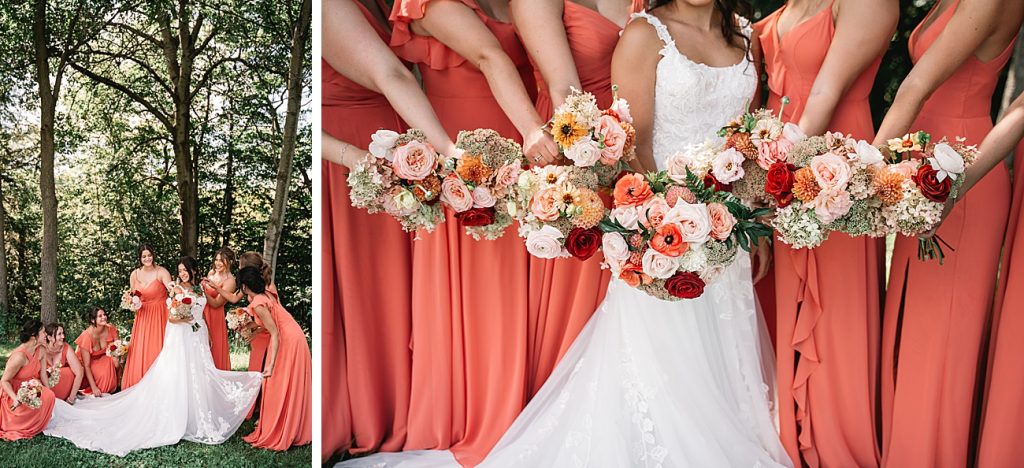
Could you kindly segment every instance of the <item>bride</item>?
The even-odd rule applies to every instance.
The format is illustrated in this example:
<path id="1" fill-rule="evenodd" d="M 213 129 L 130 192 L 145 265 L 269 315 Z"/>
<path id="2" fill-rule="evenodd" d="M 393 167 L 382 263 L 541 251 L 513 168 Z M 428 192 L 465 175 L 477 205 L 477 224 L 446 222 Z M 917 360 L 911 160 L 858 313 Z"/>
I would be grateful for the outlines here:
<path id="1" fill-rule="evenodd" d="M 254 402 L 262 382 L 261 374 L 254 372 L 234 372 L 218 370 L 214 365 L 210 349 L 208 329 L 203 319 L 205 296 L 195 288 L 194 279 L 198 278 L 198 264 L 192 257 L 184 257 L 178 267 L 179 283 L 169 283 L 168 288 L 178 297 L 191 299 L 191 318 L 169 317 L 163 347 L 155 361 L 138 384 L 111 396 L 81 399 L 72 406 L 63 401 L 55 406 L 52 418 L 43 433 L 67 439 L 80 448 L 121 456 L 136 450 L 174 444 L 183 439 L 208 444 L 221 444 L 238 429 Z"/>
<path id="2" fill-rule="evenodd" d="M 698 299 L 666 303 L 613 279 L 606 297 L 546 383 L 479 466 L 517 466 L 670 467 L 697 466 L 736 467 L 793 466 L 779 440 L 773 412 L 773 363 L 754 297 L 749 256 L 744 254 Z M 637 13 L 625 29 L 613 55 L 612 80 L 631 105 L 638 138 L 638 154 L 645 169 L 665 169 L 669 157 L 714 135 L 719 128 L 744 111 L 753 99 L 757 83 L 750 22 L 736 15 L 737 0 L 655 0 L 648 13 Z M 421 451 L 378 455 L 343 462 L 343 466 L 404 466 L 455 465 L 451 452 Z"/>

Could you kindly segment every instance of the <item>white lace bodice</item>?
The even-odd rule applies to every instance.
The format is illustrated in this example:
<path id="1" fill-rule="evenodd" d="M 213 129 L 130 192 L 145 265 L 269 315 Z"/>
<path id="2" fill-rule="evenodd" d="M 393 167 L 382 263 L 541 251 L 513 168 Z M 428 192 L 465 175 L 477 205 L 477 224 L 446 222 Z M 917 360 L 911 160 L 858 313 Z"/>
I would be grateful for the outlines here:
<path id="1" fill-rule="evenodd" d="M 645 12 L 633 14 L 633 19 L 642 18 L 654 27 L 663 43 L 656 72 L 655 104 L 653 136 L 653 155 L 659 170 L 665 169 L 665 161 L 673 154 L 683 150 L 688 146 L 716 137 L 716 132 L 729 121 L 746 110 L 754 95 L 757 83 L 756 69 L 748 57 L 735 65 L 724 67 L 713 67 L 692 61 L 680 52 L 664 24 L 656 17 Z M 746 37 L 751 37 L 752 31 L 749 21 L 741 17 L 737 18 Z"/>

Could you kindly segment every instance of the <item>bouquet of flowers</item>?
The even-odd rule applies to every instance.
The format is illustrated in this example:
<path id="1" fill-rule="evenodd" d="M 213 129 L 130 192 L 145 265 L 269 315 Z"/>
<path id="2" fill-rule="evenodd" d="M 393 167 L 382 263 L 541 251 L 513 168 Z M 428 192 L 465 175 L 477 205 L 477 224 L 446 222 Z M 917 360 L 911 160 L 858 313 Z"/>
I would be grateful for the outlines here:
<path id="1" fill-rule="evenodd" d="M 783 122 L 769 110 L 762 109 L 752 113 L 747 113 L 728 123 L 718 133 L 718 137 L 725 138 L 721 147 L 714 147 L 716 153 L 725 150 L 734 150 L 745 158 L 740 164 L 741 171 L 739 177 L 731 183 L 731 191 L 742 200 L 760 204 L 772 204 L 773 200 L 764 190 L 768 172 L 774 164 L 786 161 L 795 144 L 806 137 L 796 124 Z M 717 180 L 713 174 L 707 181 L 726 185 L 730 182 Z M 783 105 L 788 104 L 788 98 L 783 98 Z"/>
<path id="2" fill-rule="evenodd" d="M 131 341 L 118 339 L 108 344 L 105 354 L 111 357 L 119 363 L 123 362 L 129 351 Z"/>
<path id="3" fill-rule="evenodd" d="M 552 165 L 543 167 L 535 167 L 522 173 L 519 177 L 512 205 L 520 223 L 519 235 L 525 239 L 527 249 L 531 255 L 542 258 L 574 257 L 583 260 L 590 258 L 600 247 L 602 234 L 598 226 L 607 211 L 598 193 L 598 176 L 593 172 L 581 167 Z"/>
<path id="4" fill-rule="evenodd" d="M 628 102 L 617 97 L 617 86 L 613 86 L 613 102 L 610 108 L 604 111 L 600 110 L 594 96 L 573 88 L 563 104 L 557 108 L 547 126 L 562 154 L 576 166 L 590 168 L 596 173 L 602 186 L 610 187 L 620 172 L 628 167 L 626 163 L 635 157 L 635 130 L 632 123 Z"/>
<path id="5" fill-rule="evenodd" d="M 141 298 L 142 295 L 140 291 L 129 289 L 124 292 L 121 299 L 120 308 L 124 310 L 128 310 L 134 312 L 140 310 L 142 305 Z"/>
<path id="6" fill-rule="evenodd" d="M 236 308 L 226 315 L 227 327 L 244 338 L 247 338 L 251 333 L 250 325 L 254 323 L 252 317 L 248 312 L 247 308 L 242 307 Z"/>
<path id="7" fill-rule="evenodd" d="M 22 404 L 32 409 L 38 409 L 42 404 L 41 400 L 42 384 L 38 379 L 31 379 L 30 380 L 22 382 L 17 392 L 17 401 Z"/>
<path id="8" fill-rule="evenodd" d="M 61 369 L 62 365 L 60 361 L 59 361 L 46 368 L 47 382 L 47 387 L 53 388 L 59 383 L 61 375 Z"/>
<path id="9" fill-rule="evenodd" d="M 170 317 L 178 319 L 191 321 L 193 319 L 192 308 L 196 302 L 198 296 L 197 292 L 191 289 L 181 287 L 180 285 L 174 285 L 171 289 L 170 294 L 166 302 Z M 190 325 L 195 333 L 200 327 L 198 323 L 194 322 Z"/>
<path id="10" fill-rule="evenodd" d="M 351 188 L 350 196 L 353 206 L 367 209 L 370 213 L 385 212 L 398 220 L 406 231 L 415 231 L 422 228 L 432 232 L 443 220 L 443 211 L 437 204 L 440 195 L 441 181 L 439 174 L 441 159 L 420 130 L 413 129 L 401 134 L 388 130 L 378 130 L 372 137 L 372 142 L 369 146 L 370 153 L 348 175 L 348 183 Z"/>
<path id="11" fill-rule="evenodd" d="M 946 202 L 951 195 L 955 199 L 964 179 L 962 175 L 967 167 L 977 159 L 978 153 L 976 146 L 966 145 L 964 139 L 958 137 L 952 144 L 944 139 L 934 143 L 929 134 L 919 131 L 887 141 L 889 157 L 883 169 L 879 171 L 874 180 L 876 196 L 882 206 L 881 213 L 885 226 L 892 232 L 913 236 L 929 231 L 939 222 Z M 935 236 L 928 239 L 919 239 L 919 258 L 923 260 L 938 258 L 941 264 L 944 256 L 939 237 Z"/>
<path id="12" fill-rule="evenodd" d="M 614 187 L 614 207 L 599 226 L 603 232 L 602 245 L 606 264 L 614 274 L 628 284 L 662 300 L 692 299 L 702 295 L 706 284 L 714 280 L 735 259 L 738 246 L 748 251 L 758 238 L 770 235 L 771 229 L 753 220 L 767 213 L 767 209 L 753 210 L 742 203 L 732 194 L 704 184 L 702 177 L 687 169 L 683 184 L 678 183 L 665 171 L 643 175 L 631 172 L 621 177 Z"/>
<path id="13" fill-rule="evenodd" d="M 479 129 L 471 131 L 460 131 L 455 146 L 463 152 L 445 160 L 445 174 L 440 185 L 440 200 L 455 212 L 455 216 L 466 228 L 466 232 L 478 240 L 485 238 L 492 241 L 502 235 L 513 219 L 504 200 L 509 197 L 522 169 L 523 157 L 521 146 L 512 140 L 502 137 L 498 132 L 488 129 Z"/>

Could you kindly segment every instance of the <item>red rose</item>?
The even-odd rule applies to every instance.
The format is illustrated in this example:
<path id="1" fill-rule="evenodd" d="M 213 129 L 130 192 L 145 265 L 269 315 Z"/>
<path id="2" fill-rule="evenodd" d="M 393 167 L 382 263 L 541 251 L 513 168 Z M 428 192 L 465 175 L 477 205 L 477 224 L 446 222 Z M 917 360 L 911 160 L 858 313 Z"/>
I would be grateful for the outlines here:
<path id="1" fill-rule="evenodd" d="M 705 177 L 703 181 L 705 187 L 709 188 L 713 187 L 717 191 L 731 191 L 731 185 L 723 183 L 719 181 L 709 172 Z"/>
<path id="2" fill-rule="evenodd" d="M 666 280 L 665 287 L 669 294 L 675 297 L 686 299 L 696 298 L 702 295 L 704 291 L 705 283 L 697 274 L 690 272 L 679 272 Z"/>
<path id="3" fill-rule="evenodd" d="M 190 305 L 192 304 L 192 300 L 190 297 L 186 297 L 182 299 L 182 303 L 186 305 Z"/>
<path id="4" fill-rule="evenodd" d="M 455 214 L 455 216 L 463 225 L 468 227 L 481 226 L 486 226 L 492 224 L 495 219 L 495 212 L 493 207 L 487 208 L 474 208 L 461 212 Z"/>
<path id="5" fill-rule="evenodd" d="M 586 229 L 574 228 L 568 233 L 565 243 L 567 251 L 576 258 L 583 260 L 589 259 L 598 249 L 602 242 L 602 235 L 601 231 L 595 228 Z"/>
<path id="6" fill-rule="evenodd" d="M 912 180 L 916 183 L 921 190 L 923 195 L 930 200 L 939 203 L 945 203 L 950 193 L 952 184 L 952 180 L 947 177 L 941 182 L 938 181 L 937 172 L 930 164 L 924 163 L 918 170 L 916 174 L 912 176 Z"/>
<path id="7" fill-rule="evenodd" d="M 110 352 L 116 351 L 117 347 L 115 344 L 110 344 L 108 348 Z"/>
<path id="8" fill-rule="evenodd" d="M 132 292 L 132 296 L 139 297 L 140 297 L 141 299 L 142 295 L 141 291 L 137 290 L 135 290 Z"/>
<path id="9" fill-rule="evenodd" d="M 776 162 L 769 167 L 766 178 L 765 192 L 771 195 L 777 200 L 779 207 L 785 207 L 789 205 L 793 198 L 792 188 L 794 183 L 794 172 L 796 168 L 794 165 L 783 162 Z"/>

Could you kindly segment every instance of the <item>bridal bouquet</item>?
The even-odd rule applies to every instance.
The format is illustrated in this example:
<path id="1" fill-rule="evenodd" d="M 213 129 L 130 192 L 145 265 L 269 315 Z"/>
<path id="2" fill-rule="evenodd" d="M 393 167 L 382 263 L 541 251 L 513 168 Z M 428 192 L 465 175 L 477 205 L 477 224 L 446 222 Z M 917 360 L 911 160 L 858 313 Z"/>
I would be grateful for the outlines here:
<path id="1" fill-rule="evenodd" d="M 885 227 L 891 232 L 913 236 L 929 231 L 939 222 L 946 202 L 950 196 L 955 198 L 964 180 L 962 176 L 966 168 L 976 160 L 978 153 L 976 146 L 967 146 L 963 138 L 957 138 L 952 144 L 944 139 L 936 143 L 932 142 L 930 134 L 921 131 L 887 141 L 889 156 L 886 164 L 873 180 Z M 923 260 L 938 258 L 941 265 L 944 255 L 938 236 L 927 239 L 919 239 L 919 258 Z"/>
<path id="2" fill-rule="evenodd" d="M 605 215 L 606 209 L 598 193 L 598 176 L 591 171 L 581 167 L 552 165 L 543 167 L 534 167 L 520 175 L 516 187 L 514 201 L 509 204 L 520 223 L 519 235 L 525 239 L 527 250 L 533 256 L 546 259 L 571 256 L 583 260 L 590 258 L 600 247 L 602 234 L 598 226 Z"/>
<path id="3" fill-rule="evenodd" d="M 22 382 L 17 392 L 17 401 L 22 404 L 32 409 L 39 409 L 42 403 L 41 394 L 43 386 L 39 380 L 35 379 L 30 379 L 30 380 Z"/>
<path id="4" fill-rule="evenodd" d="M 118 339 L 108 344 L 105 354 L 109 356 L 119 363 L 123 362 L 129 351 L 130 341 Z"/>
<path id="5" fill-rule="evenodd" d="M 171 288 L 170 295 L 166 301 L 170 317 L 189 321 L 193 320 L 192 308 L 196 302 L 198 297 L 196 292 L 192 290 L 184 288 L 178 284 Z M 201 325 L 193 321 L 191 325 L 193 332 L 197 332 Z"/>
<path id="6" fill-rule="evenodd" d="M 141 296 L 142 296 L 141 291 L 129 289 L 123 293 L 120 305 L 120 309 L 127 310 L 134 312 L 140 310 L 142 305 Z"/>
<path id="7" fill-rule="evenodd" d="M 714 280 L 735 258 L 738 246 L 749 251 L 759 238 L 770 235 L 770 228 L 753 220 L 768 213 L 766 209 L 752 210 L 731 194 L 706 185 L 700 176 L 686 169 L 683 183 L 677 183 L 667 171 L 645 175 L 634 173 L 625 174 L 614 186 L 614 207 L 599 226 L 603 232 L 602 245 L 606 264 L 614 274 L 628 284 L 662 300 L 692 299 L 702 295 L 706 284 Z"/>
<path id="8" fill-rule="evenodd" d="M 443 220 L 443 211 L 437 204 L 441 188 L 441 179 L 438 174 L 441 159 L 420 130 L 413 129 L 401 134 L 388 130 L 379 130 L 372 135 L 372 142 L 369 146 L 370 153 L 349 174 L 348 183 L 351 188 L 350 197 L 353 206 L 366 209 L 371 213 L 384 212 L 396 218 L 407 232 L 422 229 L 433 231 Z"/>
<path id="9" fill-rule="evenodd" d="M 585 93 L 573 88 L 563 104 L 556 108 L 553 117 L 546 125 L 563 154 L 574 166 L 591 168 L 598 175 L 602 186 L 610 187 L 614 183 L 614 179 L 623 169 L 627 168 L 626 163 L 635 157 L 635 130 L 632 123 L 628 102 L 617 97 L 617 86 L 613 86 L 613 102 L 610 108 L 603 111 L 599 108 L 595 97 L 590 93 Z"/>
<path id="10" fill-rule="evenodd" d="M 471 131 L 460 131 L 455 146 L 463 152 L 446 160 L 444 177 L 440 185 L 440 200 L 455 212 L 455 216 L 466 229 L 466 233 L 478 240 L 483 239 L 494 240 L 503 235 L 507 227 L 512 224 L 513 218 L 505 201 L 510 195 L 522 170 L 523 158 L 521 146 L 512 140 L 502 137 L 498 132 L 488 129 L 479 129 Z"/>
<path id="11" fill-rule="evenodd" d="M 226 315 L 227 327 L 244 338 L 247 338 L 251 331 L 249 325 L 254 323 L 252 317 L 248 312 L 247 308 L 242 307 L 236 308 Z"/>

